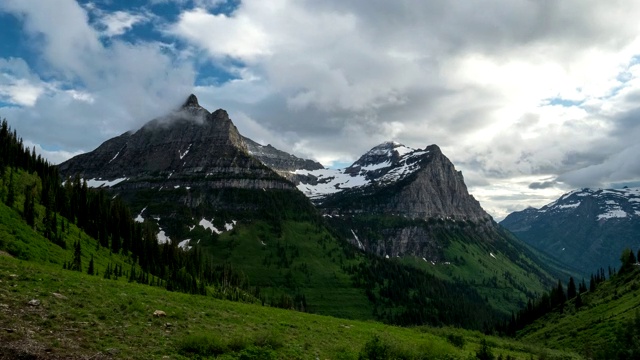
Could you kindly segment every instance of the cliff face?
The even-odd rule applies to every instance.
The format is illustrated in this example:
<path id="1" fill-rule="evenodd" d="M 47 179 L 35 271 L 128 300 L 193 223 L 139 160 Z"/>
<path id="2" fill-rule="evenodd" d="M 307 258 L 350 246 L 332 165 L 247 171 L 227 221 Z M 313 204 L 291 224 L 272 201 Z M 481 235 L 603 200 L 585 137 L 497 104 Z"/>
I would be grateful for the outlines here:
<path id="1" fill-rule="evenodd" d="M 364 250 L 383 256 L 403 256 L 410 255 L 436 262 L 444 259 L 443 251 L 448 246 L 447 241 L 455 231 L 462 238 L 471 238 L 480 233 L 484 242 L 504 241 L 503 236 L 499 234 L 497 225 L 474 198 L 469 194 L 462 175 L 435 144 L 422 149 L 413 149 L 394 142 L 386 142 L 371 149 L 350 166 L 344 169 L 332 170 L 297 171 L 298 188 L 311 198 L 339 228 L 342 221 L 349 230 L 344 233 L 354 244 Z"/>
<path id="2" fill-rule="evenodd" d="M 153 120 L 134 133 L 127 133 L 107 141 L 95 150 L 75 157 L 59 165 L 59 172 L 65 176 L 73 176 L 78 173 L 82 178 L 98 181 L 125 179 L 114 186 L 122 189 L 169 186 L 191 186 L 198 185 L 216 188 L 228 187 L 254 189 L 271 188 L 293 188 L 290 183 L 278 176 L 274 172 L 250 155 L 243 139 L 225 110 L 217 110 L 211 113 L 199 106 L 196 98 L 192 94 L 181 109 L 165 117 Z"/>
<path id="3" fill-rule="evenodd" d="M 121 197 L 137 215 L 137 221 L 151 221 L 158 229 L 158 241 L 165 241 L 166 235 L 182 243 L 193 237 L 192 231 L 201 221 L 215 219 L 232 223 L 243 220 L 251 220 L 272 212 L 275 207 L 284 212 L 293 207 L 301 207 L 314 212 L 307 199 L 297 192 L 293 183 L 279 175 L 250 154 L 243 138 L 225 111 L 217 110 L 211 113 L 199 105 L 196 97 L 192 95 L 180 109 L 164 117 L 152 120 L 136 131 L 123 134 L 107 141 L 91 152 L 77 156 L 59 165 L 59 173 L 65 177 L 79 176 L 87 181 L 89 186 L 106 188 L 115 196 Z"/>
<path id="4" fill-rule="evenodd" d="M 376 206 L 386 213 L 398 213 L 414 218 L 428 219 L 433 217 L 460 219 L 476 221 L 482 221 L 490 219 L 489 215 L 483 210 L 478 201 L 469 194 L 461 172 L 455 170 L 454 165 L 444 156 L 436 145 L 432 145 L 426 148 L 426 153 L 420 161 L 420 167 L 404 186 L 399 187 L 386 203 L 382 202 Z"/>
<path id="5" fill-rule="evenodd" d="M 479 221 L 486 221 L 492 219 L 468 192 L 462 175 L 442 153 L 437 145 L 431 145 L 424 149 L 412 149 L 396 143 L 388 142 L 375 147 L 346 169 L 340 170 L 298 171 L 299 181 L 298 188 L 314 200 L 321 208 L 330 213 L 359 213 L 392 214 L 417 219 L 427 220 L 433 218 Z"/>
<path id="6" fill-rule="evenodd" d="M 296 181 L 297 178 L 295 174 L 295 170 L 313 170 L 324 169 L 323 165 L 313 160 L 300 158 L 277 149 L 270 145 L 262 145 L 248 138 L 243 137 L 243 140 L 247 148 L 249 153 L 260 161 L 266 166 L 270 168 L 289 180 Z"/>

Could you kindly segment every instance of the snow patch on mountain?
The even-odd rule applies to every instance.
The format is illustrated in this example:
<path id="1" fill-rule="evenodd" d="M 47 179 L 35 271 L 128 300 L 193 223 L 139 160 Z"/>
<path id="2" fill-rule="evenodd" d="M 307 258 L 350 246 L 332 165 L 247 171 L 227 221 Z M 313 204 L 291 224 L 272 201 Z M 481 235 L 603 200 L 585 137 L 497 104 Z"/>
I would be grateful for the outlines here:
<path id="1" fill-rule="evenodd" d="M 178 243 L 178 247 L 186 251 L 190 250 L 193 247 L 188 245 L 191 239 L 186 239 Z"/>
<path id="2" fill-rule="evenodd" d="M 164 230 L 160 229 L 160 230 L 157 235 L 157 240 L 159 244 L 171 243 L 171 240 L 169 236 L 167 236 Z"/>
<path id="3" fill-rule="evenodd" d="M 237 222 L 234 220 L 233 219 L 231 223 L 225 223 L 225 231 L 229 231 L 233 230 L 233 229 Z"/>
<path id="4" fill-rule="evenodd" d="M 586 198 L 591 198 L 596 201 L 601 211 L 595 215 L 598 221 L 602 220 L 627 218 L 640 216 L 640 188 L 606 189 L 595 189 L 583 188 L 585 189 L 574 190 L 563 195 L 555 201 L 548 204 L 539 209 L 535 209 L 529 210 L 541 214 L 547 212 L 553 213 L 558 212 L 573 211 L 579 207 Z"/>
<path id="5" fill-rule="evenodd" d="M 184 153 L 183 154 L 180 150 L 178 151 L 180 159 L 182 160 L 189 152 L 190 149 L 193 144 L 190 144 Z"/>
<path id="6" fill-rule="evenodd" d="M 359 249 L 364 250 L 364 247 L 362 243 L 356 234 L 353 229 L 351 229 L 351 233 L 352 233 L 354 237 L 357 242 Z"/>
<path id="7" fill-rule="evenodd" d="M 567 209 L 576 208 L 582 203 L 580 202 L 575 202 L 577 203 L 563 204 L 559 205 L 555 205 L 555 208 L 560 209 Z"/>
<path id="8" fill-rule="evenodd" d="M 119 156 L 120 152 L 117 152 L 115 155 L 109 162 L 110 163 L 113 161 Z"/>
<path id="9" fill-rule="evenodd" d="M 120 178 L 118 179 L 113 180 L 91 179 L 87 180 L 87 186 L 92 188 L 111 187 L 112 187 L 124 181 L 128 180 L 128 178 Z"/>
<path id="10" fill-rule="evenodd" d="M 230 231 L 234 228 L 238 221 L 234 220 L 233 220 L 229 223 L 225 223 L 224 226 L 224 230 L 220 230 L 215 227 L 212 222 L 213 218 L 211 221 L 207 220 L 203 217 L 198 224 L 204 228 L 212 231 L 219 235 L 226 231 Z M 196 227 L 195 226 L 191 227 L 190 226 L 190 231 L 194 229 Z"/>
<path id="11" fill-rule="evenodd" d="M 146 210 L 147 206 L 140 211 L 140 213 L 134 219 L 135 222 L 142 223 L 144 222 L 144 218 L 142 217 L 142 213 Z"/>
<path id="12" fill-rule="evenodd" d="M 345 169 L 321 169 L 312 171 L 306 170 L 296 170 L 295 173 L 314 177 L 318 179 L 318 180 L 316 185 L 301 183 L 296 187 L 310 198 L 324 197 L 329 194 L 335 193 L 350 188 L 357 187 L 370 184 L 364 175 L 352 175 L 345 173 Z"/>
<path id="13" fill-rule="evenodd" d="M 217 234 L 221 234 L 222 232 L 215 227 L 212 222 L 207 220 L 204 218 L 197 224 L 199 225 L 206 229 L 210 230 L 216 233 Z"/>
<path id="14" fill-rule="evenodd" d="M 616 208 L 608 211 L 597 216 L 597 219 L 600 220 L 614 218 L 623 218 L 627 217 L 627 213 L 621 209 L 620 208 Z"/>
<path id="15" fill-rule="evenodd" d="M 311 199 L 322 199 L 328 195 L 349 189 L 374 185 L 386 185 L 394 183 L 403 179 L 420 169 L 420 160 L 428 151 L 410 148 L 396 142 L 386 142 L 371 149 L 349 167 L 341 169 L 297 170 L 293 174 L 314 179 L 314 181 L 301 180 L 297 187 L 302 192 Z"/>

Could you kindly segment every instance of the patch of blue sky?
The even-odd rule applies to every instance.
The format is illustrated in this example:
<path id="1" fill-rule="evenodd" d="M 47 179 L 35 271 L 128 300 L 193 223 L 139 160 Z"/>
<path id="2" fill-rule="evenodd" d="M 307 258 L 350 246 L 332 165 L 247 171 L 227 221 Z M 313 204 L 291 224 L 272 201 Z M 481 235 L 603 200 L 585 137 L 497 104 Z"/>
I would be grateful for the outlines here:
<path id="1" fill-rule="evenodd" d="M 241 2 L 240 0 L 227 0 L 229 1 L 224 1 L 214 8 L 212 13 L 217 14 L 224 14 L 228 16 L 230 15 L 240 6 Z"/>
<path id="2" fill-rule="evenodd" d="M 35 53 L 34 42 L 29 36 L 25 35 L 22 29 L 23 25 L 21 20 L 11 14 L 0 12 L 0 24 L 2 24 L 2 29 L 0 32 L 0 58 L 21 58 L 29 63 L 28 59 L 34 58 Z"/>
<path id="3" fill-rule="evenodd" d="M 574 100 L 566 99 L 559 97 L 556 97 L 552 98 L 546 99 L 545 103 L 549 105 L 559 105 L 565 107 L 579 106 L 584 102 L 581 100 Z"/>
<path id="4" fill-rule="evenodd" d="M 196 63 L 197 68 L 196 69 L 198 75 L 195 86 L 219 86 L 227 82 L 238 79 L 240 78 L 236 72 L 228 70 L 231 68 L 209 61 Z"/>
<path id="5" fill-rule="evenodd" d="M 337 162 L 333 162 L 328 168 L 333 169 L 343 169 L 348 167 L 353 164 L 351 163 L 353 162 L 349 162 L 335 161 Z"/>
<path id="6" fill-rule="evenodd" d="M 211 5 L 206 7 L 209 12 L 216 15 L 223 14 L 229 16 L 240 6 L 241 2 L 240 0 L 214 1 L 216 0 L 202 1 L 186 0 L 182 1 L 172 0 L 167 0 L 150 4 L 146 1 L 142 1 L 144 7 L 154 13 L 155 15 L 160 16 L 171 22 L 175 22 L 179 17 L 182 11 L 193 9 L 207 3 Z M 130 2 L 126 0 L 114 1 L 120 3 L 121 8 L 131 8 Z M 135 4 L 139 2 L 134 2 Z"/>
<path id="7" fill-rule="evenodd" d="M 610 96 L 614 96 L 618 94 L 621 89 L 625 88 L 626 83 L 633 79 L 633 74 L 629 70 L 632 66 L 640 64 L 640 55 L 634 55 L 630 60 L 625 70 L 620 72 L 616 78 L 617 81 L 620 82 L 620 85 L 615 87 L 611 90 Z"/>
<path id="8" fill-rule="evenodd" d="M 4 117 L 2 114 L 2 108 L 19 107 L 14 104 L 9 102 L 3 101 L 0 97 L 0 119 L 4 119 Z"/>

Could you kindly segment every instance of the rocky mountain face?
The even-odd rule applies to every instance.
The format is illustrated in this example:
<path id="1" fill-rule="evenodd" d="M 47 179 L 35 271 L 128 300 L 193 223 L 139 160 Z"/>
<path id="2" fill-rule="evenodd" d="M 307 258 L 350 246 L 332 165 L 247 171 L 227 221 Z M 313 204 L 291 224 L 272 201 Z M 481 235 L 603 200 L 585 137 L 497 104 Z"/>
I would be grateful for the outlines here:
<path id="1" fill-rule="evenodd" d="M 435 263 L 447 262 L 446 252 L 454 232 L 459 239 L 476 239 L 488 246 L 510 242 L 499 227 L 468 192 L 462 175 L 435 144 L 422 149 L 414 149 L 395 142 L 386 142 L 371 149 L 346 169 L 297 170 L 299 189 L 314 201 L 336 227 L 341 228 L 354 245 L 384 257 L 413 256 Z"/>
<path id="2" fill-rule="evenodd" d="M 393 214 L 414 219 L 428 219 L 435 218 L 480 221 L 491 221 L 490 217 L 468 192 L 462 175 L 436 145 L 431 145 L 423 149 L 413 149 L 395 142 L 386 142 L 371 149 L 350 166 L 344 169 L 307 171 L 299 170 L 295 172 L 302 176 L 297 187 L 327 211 L 335 211 L 341 213 L 360 213 L 364 212 L 386 214 Z"/>
<path id="3" fill-rule="evenodd" d="M 243 139 L 225 111 L 221 109 L 211 113 L 199 105 L 196 97 L 191 95 L 181 109 L 163 118 L 152 120 L 136 132 L 129 132 L 107 141 L 93 151 L 75 157 L 59 165 L 59 171 L 64 176 L 73 176 L 77 174 L 95 185 L 103 184 L 117 186 L 122 189 L 135 188 L 153 188 L 200 185 L 212 188 L 233 188 L 260 189 L 264 188 L 291 189 L 292 184 L 278 176 L 270 169 L 255 158 L 251 156 Z"/>
<path id="4" fill-rule="evenodd" d="M 87 181 L 89 186 L 108 188 L 110 192 L 123 198 L 137 214 L 137 221 L 150 220 L 157 225 L 159 242 L 170 242 L 174 239 L 187 249 L 189 239 L 194 237 L 194 229 L 208 230 L 218 233 L 231 230 L 238 220 L 251 219 L 273 212 L 276 208 L 286 213 L 288 206 L 304 207 L 308 201 L 296 190 L 294 184 L 281 176 L 250 154 L 247 145 L 225 110 L 210 112 L 200 106 L 195 96 L 191 95 L 180 109 L 164 117 L 152 120 L 135 132 L 129 132 L 107 141 L 93 151 L 75 157 L 59 165 L 59 172 L 64 178 L 78 175 Z"/>
<path id="5" fill-rule="evenodd" d="M 249 154 L 261 161 L 265 165 L 275 171 L 282 176 L 288 179 L 295 181 L 296 176 L 295 173 L 296 170 L 313 170 L 324 169 L 323 165 L 313 160 L 300 158 L 275 148 L 269 144 L 265 146 L 258 143 L 248 138 L 243 137 L 244 143 L 246 144 Z"/>
<path id="6" fill-rule="evenodd" d="M 564 194 L 557 200 L 538 209 L 530 208 L 510 214 L 500 223 L 518 237 L 532 246 L 545 252 L 587 274 L 601 267 L 618 267 L 620 262 L 619 258 L 624 248 L 639 249 L 640 242 L 640 188 L 626 188 L 624 189 L 581 189 Z"/>

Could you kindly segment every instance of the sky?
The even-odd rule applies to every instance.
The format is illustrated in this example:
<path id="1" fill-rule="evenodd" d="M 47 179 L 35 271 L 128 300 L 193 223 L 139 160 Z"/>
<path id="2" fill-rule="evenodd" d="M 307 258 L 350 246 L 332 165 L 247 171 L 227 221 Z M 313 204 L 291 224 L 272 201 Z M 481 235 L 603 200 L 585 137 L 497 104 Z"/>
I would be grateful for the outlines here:
<path id="1" fill-rule="evenodd" d="M 376 144 L 391 140 L 419 149 L 435 143 L 463 174 L 469 190 L 498 221 L 512 211 L 541 206 L 574 188 L 640 186 L 640 21 L 640 1 L 616 0 L 489 0 L 481 2 L 462 0 L 366 0 L 230 0 L 104 0 L 100 1 L 48 0 L 1 0 L 0 5 L 0 113 L 28 144 L 54 164 L 97 147 L 104 141 L 176 109 L 192 92 L 209 111 L 225 108 L 241 133 L 256 141 L 334 167 L 348 165 Z"/>

